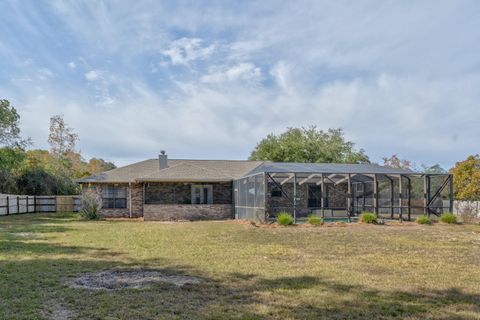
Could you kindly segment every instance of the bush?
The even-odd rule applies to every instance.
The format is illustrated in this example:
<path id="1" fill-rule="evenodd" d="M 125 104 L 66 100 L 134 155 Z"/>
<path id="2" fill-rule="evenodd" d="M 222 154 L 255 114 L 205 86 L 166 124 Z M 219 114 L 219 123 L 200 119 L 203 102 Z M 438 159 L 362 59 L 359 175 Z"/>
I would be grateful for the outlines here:
<path id="1" fill-rule="evenodd" d="M 445 213 L 441 215 L 440 220 L 442 222 L 450 224 L 456 224 L 457 222 L 457 217 L 452 213 Z"/>
<path id="2" fill-rule="evenodd" d="M 378 223 L 377 216 L 373 213 L 369 212 L 365 212 L 361 214 L 360 221 L 364 223 L 371 224 L 376 224 Z"/>
<path id="3" fill-rule="evenodd" d="M 315 215 L 316 214 L 312 214 L 308 216 L 307 220 L 309 224 L 314 225 L 323 225 L 323 223 L 324 223 L 322 218 Z"/>
<path id="4" fill-rule="evenodd" d="M 422 215 L 420 216 L 416 219 L 416 222 L 419 224 L 431 224 L 432 222 L 431 218 L 426 215 Z"/>
<path id="5" fill-rule="evenodd" d="M 283 226 L 292 225 L 293 223 L 293 218 L 291 214 L 287 212 L 280 212 L 277 216 L 277 223 L 280 225 L 285 225 Z"/>
<path id="6" fill-rule="evenodd" d="M 100 196 L 95 192 L 91 190 L 86 190 L 88 191 L 83 192 L 81 198 L 81 203 L 80 216 L 84 219 L 89 220 L 93 220 L 98 219 L 98 213 L 102 207 L 102 200 Z"/>

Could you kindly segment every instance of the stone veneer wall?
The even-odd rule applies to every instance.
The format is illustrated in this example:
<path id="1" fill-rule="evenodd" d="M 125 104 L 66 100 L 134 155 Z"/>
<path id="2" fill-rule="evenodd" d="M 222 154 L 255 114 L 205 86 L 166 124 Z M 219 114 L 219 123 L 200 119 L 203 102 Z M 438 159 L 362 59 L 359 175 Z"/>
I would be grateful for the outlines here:
<path id="1" fill-rule="evenodd" d="M 151 183 L 147 183 L 145 193 L 146 193 L 145 198 L 147 204 L 164 205 L 191 204 L 191 189 L 192 185 L 211 185 L 213 193 L 213 204 L 232 204 L 232 182 L 184 182 L 186 183 L 178 182 L 153 182 Z"/>
<path id="2" fill-rule="evenodd" d="M 188 204 L 144 204 L 144 217 L 145 221 L 166 221 L 191 220 L 189 221 L 198 220 L 215 220 L 234 219 L 233 204 L 190 205 Z"/>
<path id="3" fill-rule="evenodd" d="M 103 208 L 100 210 L 99 214 L 104 217 L 130 217 L 130 194 L 131 192 L 132 218 L 143 217 L 143 185 L 139 183 L 132 183 L 130 188 L 128 183 L 119 183 L 114 185 L 123 186 L 127 188 L 127 203 L 126 208 L 117 209 Z M 96 184 L 91 183 L 90 186 L 92 188 L 102 197 L 102 187 L 107 184 L 94 183 Z M 84 188 L 88 186 L 88 184 L 83 184 Z"/>

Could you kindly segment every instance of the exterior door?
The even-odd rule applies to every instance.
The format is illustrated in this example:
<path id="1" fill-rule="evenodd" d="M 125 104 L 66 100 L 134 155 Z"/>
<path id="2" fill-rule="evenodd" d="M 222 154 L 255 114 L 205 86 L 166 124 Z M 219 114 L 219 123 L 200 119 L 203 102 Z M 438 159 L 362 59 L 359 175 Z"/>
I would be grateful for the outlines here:
<path id="1" fill-rule="evenodd" d="M 212 185 L 192 185 L 192 204 L 212 204 L 213 202 L 213 189 Z"/>

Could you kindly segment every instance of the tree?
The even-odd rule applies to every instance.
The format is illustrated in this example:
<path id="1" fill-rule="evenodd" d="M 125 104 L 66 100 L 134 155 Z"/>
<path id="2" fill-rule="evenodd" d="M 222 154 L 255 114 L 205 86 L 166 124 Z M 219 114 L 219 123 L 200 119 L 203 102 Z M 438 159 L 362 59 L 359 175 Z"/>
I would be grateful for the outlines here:
<path id="1" fill-rule="evenodd" d="M 438 164 L 435 164 L 435 165 L 428 167 L 424 165 L 422 165 L 423 171 L 424 173 L 431 174 L 447 174 L 448 172 Z"/>
<path id="2" fill-rule="evenodd" d="M 67 125 L 64 120 L 62 115 L 56 115 L 50 118 L 50 133 L 48 137 L 48 141 L 51 147 L 51 153 L 58 155 L 64 155 L 68 152 L 74 152 L 75 150 L 76 141 L 78 140 L 78 135 L 74 132 L 72 128 Z"/>
<path id="3" fill-rule="evenodd" d="M 384 166 L 393 168 L 408 169 L 412 170 L 416 172 L 420 172 L 430 174 L 445 174 L 448 172 L 442 168 L 438 163 L 430 167 L 426 165 L 422 164 L 419 166 L 409 160 L 405 159 L 401 159 L 395 154 L 388 158 L 386 157 L 382 158 Z"/>
<path id="4" fill-rule="evenodd" d="M 31 195 L 54 195 L 63 194 L 59 192 L 62 188 L 59 186 L 60 184 L 57 178 L 48 172 L 44 169 L 40 167 L 30 168 L 22 171 L 18 176 L 16 180 L 16 184 L 19 191 L 19 193 Z"/>
<path id="5" fill-rule="evenodd" d="M 474 156 L 469 156 L 466 160 L 456 163 L 454 167 L 449 171 L 454 177 L 454 185 L 455 195 L 456 199 L 461 200 L 465 200 L 480 201 L 480 158 L 479 154 Z"/>
<path id="6" fill-rule="evenodd" d="M 18 173 L 21 165 L 25 158 L 25 154 L 23 150 L 17 147 L 4 147 L 0 149 L 0 193 L 14 193 L 17 191 L 16 184 L 16 176 Z"/>
<path id="7" fill-rule="evenodd" d="M 387 167 L 405 169 L 411 169 L 412 164 L 409 160 L 405 159 L 401 159 L 395 154 L 389 158 L 385 157 L 381 159 L 384 161 L 383 165 Z"/>
<path id="8" fill-rule="evenodd" d="M 9 101 L 5 99 L 0 99 L 0 145 L 9 146 L 25 146 L 29 144 L 29 139 L 23 140 L 20 136 L 20 132 L 19 123 L 20 117 L 15 108 L 11 106 Z"/>
<path id="9" fill-rule="evenodd" d="M 54 159 L 51 153 L 46 150 L 36 149 L 26 151 L 25 157 L 25 161 L 23 163 L 23 169 L 25 170 L 32 169 L 41 168 L 52 174 L 55 170 L 55 166 Z"/>
<path id="10" fill-rule="evenodd" d="M 65 122 L 62 115 L 56 115 L 50 118 L 50 133 L 48 137 L 48 141 L 51 147 L 50 151 L 53 156 L 54 168 L 54 175 L 57 179 L 62 190 L 71 190 L 75 183 L 74 179 L 84 176 L 87 173 L 85 169 L 86 167 L 81 155 L 75 151 L 75 146 L 79 136 Z"/>
<path id="11" fill-rule="evenodd" d="M 287 131 L 279 135 L 270 134 L 265 138 L 260 141 L 250 155 L 250 160 L 268 160 L 278 162 L 287 162 L 340 163 L 369 163 L 369 159 L 363 149 L 357 150 L 354 148 L 355 144 L 345 139 L 342 129 L 328 129 L 328 131 L 318 130 L 315 125 L 305 128 L 287 128 Z"/>
<path id="12" fill-rule="evenodd" d="M 94 174 L 114 169 L 117 167 L 111 162 L 107 162 L 104 160 L 100 158 L 91 158 L 88 163 L 88 170 L 89 174 Z"/>
<path id="13" fill-rule="evenodd" d="M 51 117 L 49 141 L 51 148 L 50 152 L 46 150 L 30 150 L 26 151 L 18 144 L 22 141 L 19 137 L 18 122 L 19 117 L 14 108 L 9 107 L 8 101 L 1 100 L 0 114 L 1 144 L 7 143 L 10 144 L 0 149 L 0 193 L 39 195 L 64 195 L 75 194 L 79 192 L 79 188 L 75 180 L 81 177 L 115 168 L 114 164 L 99 158 L 93 158 L 87 163 L 82 157 L 80 153 L 75 151 L 75 144 L 78 139 L 77 134 L 66 124 L 61 116 Z M 7 115 L 4 119 L 3 115 Z M 6 124 L 10 123 L 10 127 Z"/>

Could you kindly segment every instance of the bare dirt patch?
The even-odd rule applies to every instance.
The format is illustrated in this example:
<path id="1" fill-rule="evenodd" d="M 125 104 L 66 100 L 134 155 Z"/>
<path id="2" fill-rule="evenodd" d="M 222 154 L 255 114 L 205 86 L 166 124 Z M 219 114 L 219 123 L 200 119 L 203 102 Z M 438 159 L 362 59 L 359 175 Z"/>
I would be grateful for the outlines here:
<path id="1" fill-rule="evenodd" d="M 130 288 L 143 288 L 156 283 L 166 283 L 175 285 L 177 287 L 181 287 L 188 284 L 197 284 L 201 282 L 201 280 L 195 277 L 183 275 L 167 275 L 161 271 L 148 269 L 137 269 L 133 270 L 110 270 L 93 273 L 88 273 L 74 279 L 69 282 L 69 286 L 72 288 L 80 288 L 94 290 L 102 289 L 111 290 Z"/>

